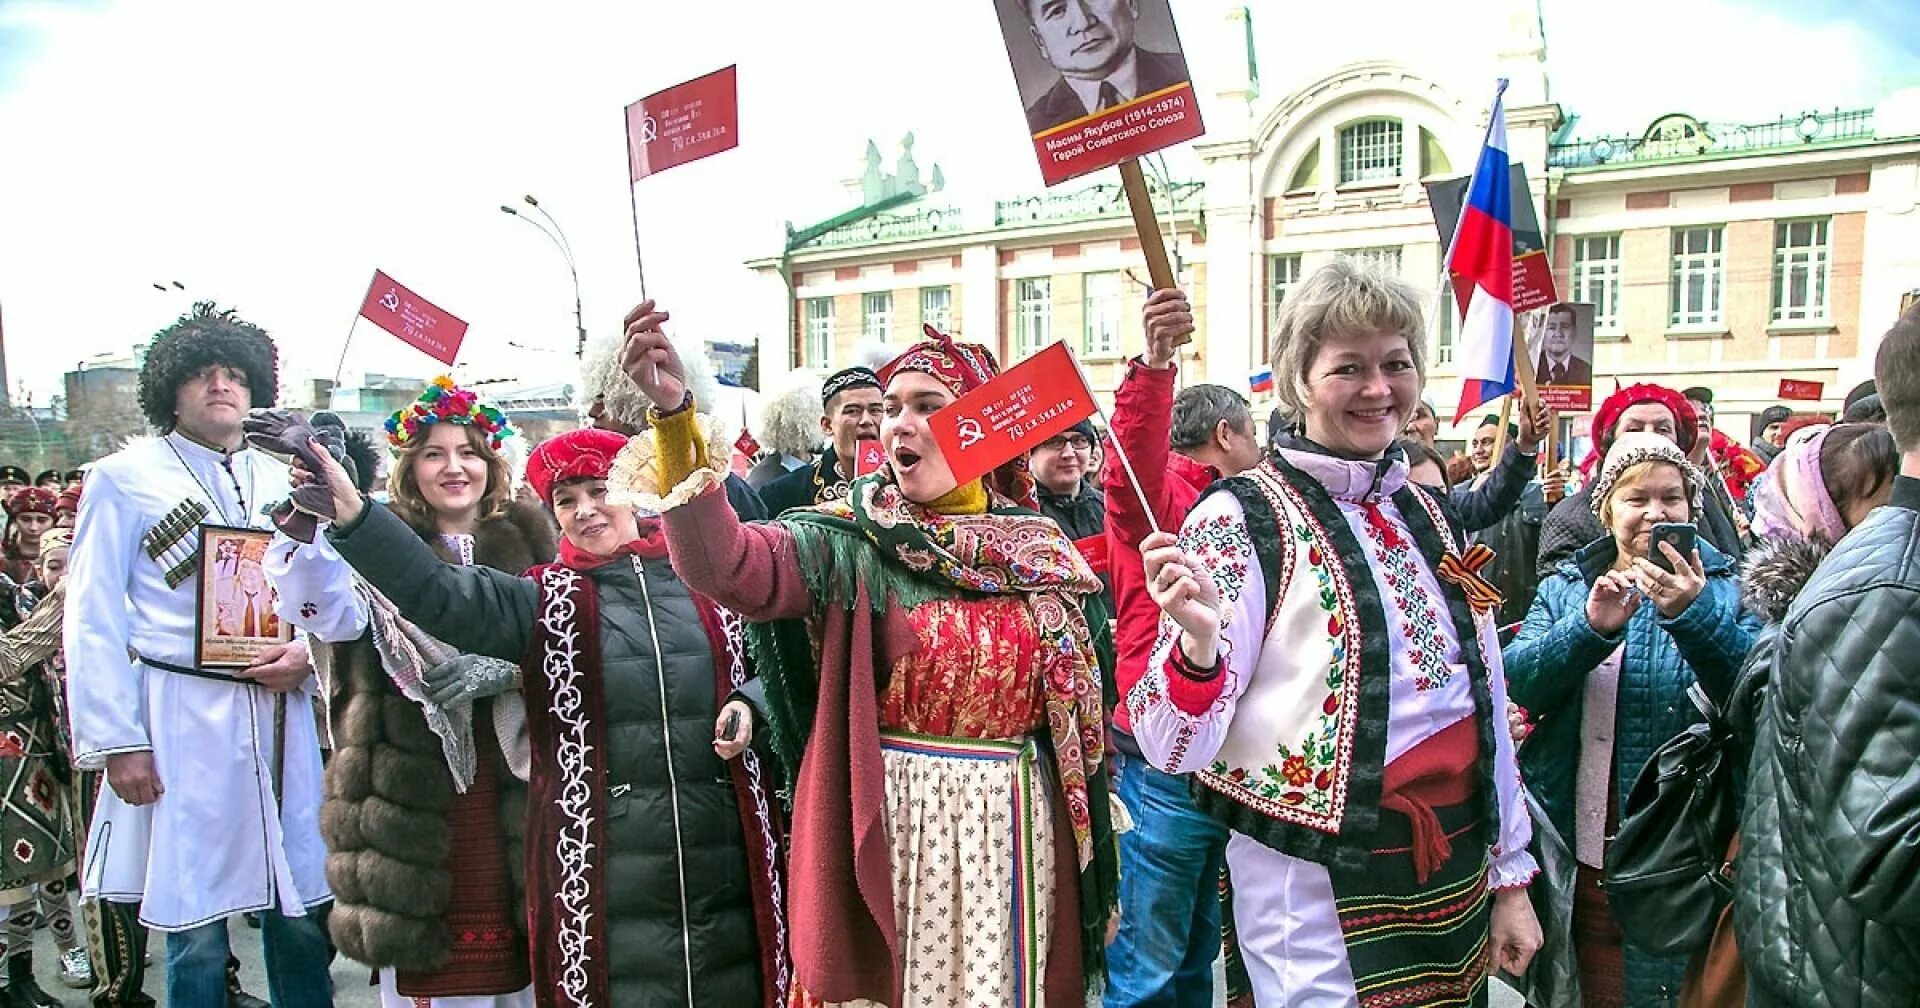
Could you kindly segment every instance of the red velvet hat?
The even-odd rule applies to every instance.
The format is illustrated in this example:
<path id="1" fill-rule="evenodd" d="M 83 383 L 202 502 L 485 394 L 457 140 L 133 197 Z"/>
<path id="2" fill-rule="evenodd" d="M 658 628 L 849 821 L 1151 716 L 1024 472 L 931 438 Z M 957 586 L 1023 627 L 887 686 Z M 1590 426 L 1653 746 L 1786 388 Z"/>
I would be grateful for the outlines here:
<path id="1" fill-rule="evenodd" d="M 533 450 L 528 460 L 525 473 L 527 482 L 548 507 L 552 507 L 552 488 L 555 484 L 575 479 L 595 478 L 604 480 L 611 471 L 615 457 L 628 441 L 626 437 L 611 431 L 582 427 L 543 442 Z"/>
<path id="2" fill-rule="evenodd" d="M 1640 383 L 1619 389 L 1605 399 L 1596 412 L 1591 425 L 1594 436 L 1593 449 L 1582 463 L 1582 470 L 1591 472 L 1601 462 L 1613 439 L 1614 429 L 1627 409 L 1637 404 L 1654 403 L 1667 407 L 1675 418 L 1677 443 L 1683 453 L 1690 452 L 1697 438 L 1697 416 L 1692 403 L 1675 390 L 1654 384 Z"/>
<path id="3" fill-rule="evenodd" d="M 54 493 L 42 487 L 28 487 L 19 491 L 5 503 L 5 510 L 9 519 L 16 518 L 23 514 L 31 513 L 44 515 L 50 518 L 56 516 L 57 498 Z"/>

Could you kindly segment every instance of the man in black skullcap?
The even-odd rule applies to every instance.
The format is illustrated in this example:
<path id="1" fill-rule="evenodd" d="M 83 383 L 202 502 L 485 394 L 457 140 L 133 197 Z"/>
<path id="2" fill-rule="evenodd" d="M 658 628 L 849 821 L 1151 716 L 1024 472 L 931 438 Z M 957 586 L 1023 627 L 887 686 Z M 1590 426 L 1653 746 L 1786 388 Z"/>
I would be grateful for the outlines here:
<path id="1" fill-rule="evenodd" d="M 806 507 L 844 497 L 855 474 L 855 460 L 861 442 L 877 441 L 884 408 L 881 384 L 874 370 L 856 365 L 828 376 L 821 389 L 825 413 L 820 425 L 831 441 L 814 465 L 802 467 L 765 485 L 759 493 L 771 517 L 793 508 Z"/>
<path id="2" fill-rule="evenodd" d="M 26 470 L 18 466 L 12 465 L 0 466 L 0 501 L 10 499 L 21 490 L 30 485 L 30 477 Z"/>

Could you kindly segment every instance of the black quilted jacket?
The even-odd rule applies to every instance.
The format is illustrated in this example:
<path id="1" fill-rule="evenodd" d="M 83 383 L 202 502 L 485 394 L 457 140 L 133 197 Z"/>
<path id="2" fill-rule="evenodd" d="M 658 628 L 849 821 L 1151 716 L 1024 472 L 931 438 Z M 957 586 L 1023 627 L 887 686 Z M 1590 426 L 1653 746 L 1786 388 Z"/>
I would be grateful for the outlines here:
<path id="1" fill-rule="evenodd" d="M 1792 604 L 1782 625 L 1757 648 L 1750 671 L 1763 676 L 1744 806 L 1736 898 L 1736 929 L 1754 1004 L 1856 1008 L 1920 1005 L 1920 481 L 1902 477 L 1890 505 L 1874 512 L 1833 550 Z"/>

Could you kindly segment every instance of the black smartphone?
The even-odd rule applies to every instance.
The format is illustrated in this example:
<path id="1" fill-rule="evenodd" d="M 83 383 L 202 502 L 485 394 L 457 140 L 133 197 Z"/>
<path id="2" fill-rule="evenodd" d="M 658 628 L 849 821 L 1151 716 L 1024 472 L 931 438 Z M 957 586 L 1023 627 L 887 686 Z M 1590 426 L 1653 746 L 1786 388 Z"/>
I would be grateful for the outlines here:
<path id="1" fill-rule="evenodd" d="M 1690 523 L 1658 523 L 1652 528 L 1649 546 L 1649 560 L 1663 571 L 1674 573 L 1674 568 L 1670 560 L 1661 548 L 1662 543 L 1671 543 L 1682 558 L 1689 558 L 1696 548 L 1697 531 L 1696 526 Z"/>
<path id="2" fill-rule="evenodd" d="M 740 724 L 740 713 L 736 710 L 728 712 L 727 717 L 722 726 L 720 738 L 724 740 L 731 740 L 737 732 Z"/>

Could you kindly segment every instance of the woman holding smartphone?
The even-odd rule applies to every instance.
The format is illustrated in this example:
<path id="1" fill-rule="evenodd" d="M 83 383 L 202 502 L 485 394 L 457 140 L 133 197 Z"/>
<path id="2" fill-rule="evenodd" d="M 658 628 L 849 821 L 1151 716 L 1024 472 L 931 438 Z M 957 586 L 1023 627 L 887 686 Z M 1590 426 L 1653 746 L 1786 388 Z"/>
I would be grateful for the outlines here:
<path id="1" fill-rule="evenodd" d="M 1538 719 L 1519 760 L 1524 776 L 1562 836 L 1571 839 L 1577 862 L 1573 924 L 1583 1000 L 1586 1006 L 1660 1006 L 1676 1004 L 1687 958 L 1654 957 L 1626 948 L 1600 885 L 1606 837 L 1614 832 L 1627 791 L 1654 750 L 1696 720 L 1686 691 L 1696 682 L 1723 708 L 1760 623 L 1741 609 L 1735 563 L 1693 532 L 1704 477 L 1670 439 L 1651 433 L 1623 433 L 1613 442 L 1592 488 L 1593 510 L 1609 534 L 1585 547 L 1542 582 L 1519 635 L 1503 650 L 1511 698 Z"/>

